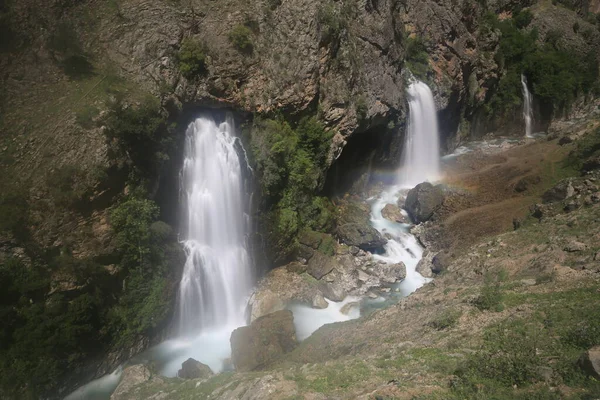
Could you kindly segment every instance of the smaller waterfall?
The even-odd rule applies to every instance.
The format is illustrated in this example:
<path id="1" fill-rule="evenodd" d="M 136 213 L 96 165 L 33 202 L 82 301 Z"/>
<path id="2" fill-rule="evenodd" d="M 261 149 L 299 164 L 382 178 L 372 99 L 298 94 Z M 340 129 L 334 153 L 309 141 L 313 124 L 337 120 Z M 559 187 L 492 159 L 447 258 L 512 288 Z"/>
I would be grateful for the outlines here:
<path id="1" fill-rule="evenodd" d="M 400 185 L 405 186 L 414 186 L 420 182 L 438 180 L 440 173 L 439 140 L 437 114 L 432 92 L 424 82 L 413 79 L 408 88 L 409 111 L 408 128 L 406 134 L 400 173 Z"/>
<path id="2" fill-rule="evenodd" d="M 523 101 L 523 115 L 525 123 L 526 131 L 526 137 L 530 138 L 534 136 L 532 136 L 532 122 L 533 118 L 532 103 L 532 96 L 529 90 L 526 77 L 522 73 L 521 78 Z"/>

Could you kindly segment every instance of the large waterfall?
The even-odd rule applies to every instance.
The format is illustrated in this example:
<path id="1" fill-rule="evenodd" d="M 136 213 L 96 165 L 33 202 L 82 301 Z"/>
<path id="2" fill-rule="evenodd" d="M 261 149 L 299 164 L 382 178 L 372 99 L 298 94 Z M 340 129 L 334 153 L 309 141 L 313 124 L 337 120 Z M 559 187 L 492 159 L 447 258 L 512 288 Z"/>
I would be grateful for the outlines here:
<path id="1" fill-rule="evenodd" d="M 219 125 L 210 117 L 199 117 L 187 128 L 182 179 L 182 189 L 186 213 L 184 245 L 187 256 L 180 285 L 178 317 L 179 334 L 183 336 L 197 333 L 202 329 L 231 325 L 243 325 L 245 321 L 244 315 L 245 301 L 252 287 L 250 260 L 246 247 L 247 226 L 241 164 L 235 145 L 234 126 L 231 117 Z"/>
<path id="2" fill-rule="evenodd" d="M 533 118 L 532 113 L 532 97 L 530 91 L 529 91 L 526 77 L 522 73 L 521 77 L 521 81 L 523 98 L 523 115 L 525 123 L 526 133 L 526 137 L 532 137 L 532 122 Z"/>
<path id="3" fill-rule="evenodd" d="M 400 183 L 404 186 L 413 186 L 424 181 L 432 181 L 438 179 L 440 174 L 440 167 L 439 144 L 437 114 L 432 92 L 426 84 L 413 78 L 408 89 L 409 111 L 408 128 L 406 133 L 405 142 L 402 158 L 402 166 L 400 170 Z"/>

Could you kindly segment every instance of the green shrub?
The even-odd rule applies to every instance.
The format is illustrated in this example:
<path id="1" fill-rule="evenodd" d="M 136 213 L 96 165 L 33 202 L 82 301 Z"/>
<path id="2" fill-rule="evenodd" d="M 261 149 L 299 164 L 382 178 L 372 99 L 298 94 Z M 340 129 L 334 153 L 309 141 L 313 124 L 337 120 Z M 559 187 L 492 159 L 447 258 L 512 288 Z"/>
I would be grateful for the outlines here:
<path id="1" fill-rule="evenodd" d="M 183 76 L 189 79 L 193 79 L 207 73 L 206 64 L 206 57 L 207 49 L 205 45 L 191 38 L 188 38 L 183 40 L 181 47 L 177 55 L 177 58 L 179 69 Z"/>
<path id="2" fill-rule="evenodd" d="M 168 160 L 174 144 L 172 136 L 166 125 L 166 119 L 162 111 L 159 101 L 153 97 L 146 97 L 139 106 L 135 107 L 125 104 L 122 98 L 118 97 L 115 101 L 110 103 L 108 111 L 102 121 L 106 127 L 105 131 L 108 141 L 114 143 L 112 155 L 130 160 L 135 173 L 144 178 L 156 176 L 160 167 L 164 161 Z"/>
<path id="3" fill-rule="evenodd" d="M 92 129 L 95 125 L 94 118 L 98 117 L 99 112 L 98 108 L 93 106 L 85 106 L 76 112 L 76 122 L 82 127 L 86 129 Z"/>
<path id="4" fill-rule="evenodd" d="M 437 330 L 445 330 L 454 327 L 458 322 L 462 314 L 461 310 L 446 310 L 435 318 L 428 324 L 433 328 Z"/>
<path id="5" fill-rule="evenodd" d="M 81 78 L 89 75 L 93 73 L 93 65 L 89 62 L 89 57 L 83 48 L 79 40 L 79 36 L 70 23 L 66 22 L 60 22 L 49 37 L 48 46 L 59 65 L 67 75 L 73 78 Z"/>
<path id="6" fill-rule="evenodd" d="M 528 10 L 523 10 L 517 13 L 513 16 L 517 28 L 521 29 L 526 27 L 529 26 L 533 18 L 533 15 L 530 10 L 526 9 Z"/>
<path id="7" fill-rule="evenodd" d="M 241 23 L 233 28 L 233 30 L 229 33 L 228 37 L 233 46 L 239 51 L 245 54 L 250 54 L 254 51 L 254 46 L 252 40 L 252 33 L 251 29 Z"/>
<path id="8" fill-rule="evenodd" d="M 480 292 L 479 296 L 475 299 L 473 304 L 480 310 L 489 310 L 499 312 L 504 309 L 503 302 L 504 294 L 501 285 L 501 279 L 498 275 L 497 277 L 487 276 L 486 281 Z"/>
<path id="9" fill-rule="evenodd" d="M 321 5 L 318 11 L 317 18 L 321 34 L 321 40 L 326 43 L 329 42 L 337 42 L 340 38 L 343 32 L 347 27 L 347 22 L 333 2 L 328 1 Z"/>
<path id="10" fill-rule="evenodd" d="M 72 165 L 65 165 L 50 172 L 46 179 L 46 183 L 51 196 L 57 205 L 68 207 L 73 205 L 77 202 L 82 200 L 86 189 L 85 185 L 83 181 L 85 178 L 83 171 L 76 166 Z"/>
<path id="11" fill-rule="evenodd" d="M 419 79 L 425 79 L 429 70 L 429 57 L 425 43 L 420 37 L 416 36 L 414 37 L 407 37 L 405 40 L 405 61 L 410 71 Z"/>

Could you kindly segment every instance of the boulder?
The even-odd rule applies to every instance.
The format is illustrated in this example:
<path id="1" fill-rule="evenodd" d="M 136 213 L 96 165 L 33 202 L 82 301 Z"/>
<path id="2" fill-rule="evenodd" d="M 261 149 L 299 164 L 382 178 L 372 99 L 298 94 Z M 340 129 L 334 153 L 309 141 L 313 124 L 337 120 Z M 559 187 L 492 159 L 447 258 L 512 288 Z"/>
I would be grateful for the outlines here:
<path id="1" fill-rule="evenodd" d="M 421 259 L 416 267 L 416 271 L 424 277 L 429 278 L 433 277 L 432 267 L 433 269 L 432 261 L 434 254 L 426 249 Z"/>
<path id="2" fill-rule="evenodd" d="M 352 223 L 342 225 L 337 227 L 337 235 L 344 244 L 351 246 L 355 246 L 366 251 L 372 251 L 382 249 L 387 242 L 376 229 L 369 225 L 364 225 Z"/>
<path id="3" fill-rule="evenodd" d="M 406 216 L 402 214 L 401 208 L 396 205 L 392 204 L 386 204 L 382 211 L 382 216 L 387 219 L 394 222 L 406 224 L 409 224 L 410 222 Z"/>
<path id="4" fill-rule="evenodd" d="M 327 308 L 329 304 L 321 294 L 316 294 L 313 298 L 311 303 L 313 308 L 318 309 L 323 309 Z"/>
<path id="5" fill-rule="evenodd" d="M 588 350 L 582 354 L 578 361 L 578 364 L 583 371 L 590 376 L 597 380 L 600 380 L 600 346 L 596 346 Z"/>
<path id="6" fill-rule="evenodd" d="M 440 186 L 434 186 L 428 182 L 424 182 L 409 191 L 405 202 L 404 207 L 412 219 L 416 223 L 421 223 L 427 221 L 432 217 L 434 212 L 442 205 L 444 198 L 443 192 Z"/>
<path id="7" fill-rule="evenodd" d="M 129 399 L 132 389 L 138 385 L 151 379 L 152 374 L 148 368 L 142 364 L 141 364 L 128 367 L 124 370 L 119 384 L 109 399 L 114 400 Z"/>
<path id="8" fill-rule="evenodd" d="M 316 279 L 319 280 L 324 276 L 330 273 L 334 269 L 337 264 L 335 258 L 328 256 L 324 254 L 319 251 L 314 251 L 313 256 L 309 260 L 305 271 Z"/>
<path id="9" fill-rule="evenodd" d="M 208 378 L 214 374 L 208 365 L 202 363 L 192 358 L 190 358 L 182 363 L 182 368 L 178 371 L 177 376 L 183 379 L 203 379 Z"/>
<path id="10" fill-rule="evenodd" d="M 251 371 L 261 368 L 278 359 L 295 348 L 297 344 L 292 312 L 288 310 L 282 310 L 261 317 L 254 321 L 251 325 L 239 328 L 233 331 L 230 339 L 232 354 L 232 361 L 237 371 Z"/>
<path id="11" fill-rule="evenodd" d="M 431 269 L 434 274 L 438 274 L 446 270 L 450 264 L 451 259 L 449 254 L 443 251 L 435 255 L 432 260 L 432 267 Z"/>
<path id="12" fill-rule="evenodd" d="M 371 226 L 370 219 L 370 209 L 366 203 L 348 201 L 341 204 L 339 210 L 337 228 L 336 233 L 341 242 L 349 246 L 353 246 L 366 251 L 371 251 L 382 250 L 384 246 L 387 242 L 377 230 Z"/>
<path id="13" fill-rule="evenodd" d="M 542 202 L 545 204 L 563 201 L 573 196 L 575 193 L 572 183 L 570 179 L 567 179 L 560 182 L 556 185 L 547 191 L 542 195 Z"/>
<path id="14" fill-rule="evenodd" d="M 381 264 L 377 265 L 374 269 L 374 273 L 384 282 L 389 283 L 393 283 L 406 279 L 406 267 L 404 263 L 401 262 L 396 264 Z"/>
<path id="15" fill-rule="evenodd" d="M 585 171 L 591 171 L 595 170 L 600 169 L 600 156 L 593 156 L 584 161 L 584 162 L 582 166 L 582 170 Z"/>
<path id="16" fill-rule="evenodd" d="M 342 301 L 346 298 L 347 294 L 341 284 L 337 283 L 326 283 L 324 282 L 319 285 L 320 292 L 321 291 L 325 297 L 333 301 L 337 302 Z"/>

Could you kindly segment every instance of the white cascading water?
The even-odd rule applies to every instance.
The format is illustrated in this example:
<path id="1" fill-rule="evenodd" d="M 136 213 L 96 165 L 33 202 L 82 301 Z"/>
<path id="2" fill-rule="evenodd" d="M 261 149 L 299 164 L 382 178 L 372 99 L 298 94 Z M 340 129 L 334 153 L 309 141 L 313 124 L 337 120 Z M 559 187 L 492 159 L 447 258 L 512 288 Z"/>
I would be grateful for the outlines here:
<path id="1" fill-rule="evenodd" d="M 181 188 L 185 212 L 183 245 L 187 255 L 179 290 L 177 317 L 178 337 L 164 342 L 152 350 L 149 357 L 160 362 L 162 373 L 167 376 L 174 376 L 184 360 L 191 357 L 210 366 L 216 372 L 223 370 L 230 355 L 229 338 L 233 330 L 246 324 L 245 309 L 253 283 L 251 262 L 246 243 L 249 227 L 249 219 L 246 213 L 247 198 L 244 188 L 240 156 L 236 150 L 236 141 L 233 118 L 228 116 L 225 122 L 218 125 L 212 117 L 203 116 L 191 123 L 186 132 L 184 159 L 181 180 Z"/>
<path id="2" fill-rule="evenodd" d="M 416 267 L 422 256 L 423 250 L 414 235 L 409 232 L 410 225 L 398 223 L 385 219 L 382 215 L 382 210 L 386 204 L 397 204 L 399 198 L 406 195 L 407 190 L 420 183 L 439 179 L 440 173 L 439 136 L 436 110 L 432 92 L 428 86 L 424 83 L 413 78 L 408 89 L 409 113 L 408 127 L 405 138 L 405 143 L 398 178 L 398 185 L 390 187 L 371 203 L 371 222 L 374 228 L 390 238 L 385 246 L 385 254 L 372 256 L 376 259 L 391 264 L 402 262 L 406 265 L 406 277 L 400 284 L 398 288 L 403 296 L 407 296 L 430 280 L 425 278 L 416 271 Z"/>
<path id="3" fill-rule="evenodd" d="M 424 83 L 413 78 L 408 89 L 409 112 L 408 127 L 402 157 L 402 165 L 400 171 L 400 184 L 406 187 L 411 187 L 425 181 L 433 181 L 439 179 L 440 171 L 439 141 L 437 115 L 433 95 L 429 87 Z"/>
<path id="4" fill-rule="evenodd" d="M 523 116 L 525 123 L 526 133 L 526 137 L 530 138 L 533 137 L 532 132 L 533 111 L 532 110 L 532 96 L 529 90 L 526 77 L 522 73 L 521 77 L 521 81 L 523 98 Z"/>
<path id="5" fill-rule="evenodd" d="M 182 188 L 187 215 L 186 223 L 187 233 L 184 238 L 184 246 L 187 256 L 180 285 L 178 317 L 179 335 L 184 336 L 197 333 L 202 329 L 213 327 L 244 324 L 245 300 L 252 287 L 250 260 L 246 247 L 247 225 L 245 210 L 245 197 L 240 159 L 235 147 L 234 124 L 230 118 L 218 126 L 212 118 L 202 117 L 195 120 L 187 129 L 182 178 Z"/>

